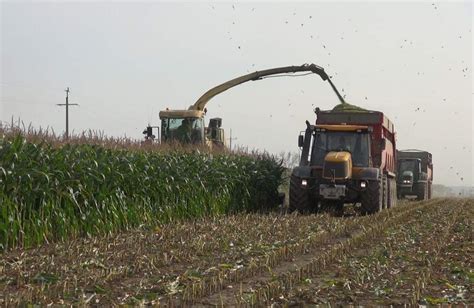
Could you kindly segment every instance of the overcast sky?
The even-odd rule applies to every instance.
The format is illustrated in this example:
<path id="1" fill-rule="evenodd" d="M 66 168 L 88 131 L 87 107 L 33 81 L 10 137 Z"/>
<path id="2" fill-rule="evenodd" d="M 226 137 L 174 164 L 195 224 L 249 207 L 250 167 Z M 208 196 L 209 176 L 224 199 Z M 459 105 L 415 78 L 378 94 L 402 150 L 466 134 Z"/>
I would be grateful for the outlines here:
<path id="1" fill-rule="evenodd" d="M 1 88 L 0 121 L 10 121 L 12 116 L 36 127 L 50 127 L 60 134 L 64 129 L 64 108 L 55 105 L 64 101 L 66 86 L 71 88 L 70 102 L 81 104 L 70 109 L 70 129 L 78 132 L 88 129 L 102 131 L 109 135 L 142 138 L 141 132 L 148 123 L 159 125 L 158 111 L 165 108 L 186 108 L 211 87 L 246 73 L 272 67 L 313 63 L 324 67 L 348 102 L 368 109 L 384 111 L 394 123 L 398 136 L 398 148 L 426 149 L 434 154 L 435 183 L 454 185 L 473 185 L 473 135 L 472 22 L 473 8 L 471 2 L 404 2 L 398 3 L 376 2 L 313 2 L 309 3 L 277 2 L 209 2 L 191 3 L 169 2 L 75 2 L 25 3 L 1 2 Z M 328 84 L 315 75 L 295 78 L 275 78 L 243 84 L 219 95 L 208 103 L 208 117 L 221 116 L 228 136 L 231 128 L 237 144 L 277 153 L 284 151 L 297 151 L 297 135 L 305 128 L 304 120 L 315 121 L 314 108 L 329 109 L 339 102 Z"/>

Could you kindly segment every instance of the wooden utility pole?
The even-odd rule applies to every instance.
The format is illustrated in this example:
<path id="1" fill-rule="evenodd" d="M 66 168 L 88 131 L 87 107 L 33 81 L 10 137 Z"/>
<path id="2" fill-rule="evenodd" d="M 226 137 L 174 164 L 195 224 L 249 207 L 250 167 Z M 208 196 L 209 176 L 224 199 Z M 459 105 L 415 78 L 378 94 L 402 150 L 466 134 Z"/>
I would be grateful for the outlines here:
<path id="1" fill-rule="evenodd" d="M 66 103 L 64 104 L 56 104 L 59 106 L 65 106 L 66 108 L 66 129 L 65 136 L 67 140 L 69 136 L 69 106 L 78 106 L 78 104 L 70 104 L 69 101 L 69 94 L 70 90 L 68 86 L 66 90 L 65 89 L 66 95 Z"/>

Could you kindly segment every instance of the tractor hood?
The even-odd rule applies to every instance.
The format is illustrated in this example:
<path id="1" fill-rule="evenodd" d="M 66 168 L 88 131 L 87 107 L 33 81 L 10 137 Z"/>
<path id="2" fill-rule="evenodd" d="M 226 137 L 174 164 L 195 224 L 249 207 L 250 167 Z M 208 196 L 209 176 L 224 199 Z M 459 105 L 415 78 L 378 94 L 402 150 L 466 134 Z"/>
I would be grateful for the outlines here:
<path id="1" fill-rule="evenodd" d="M 413 172 L 408 170 L 404 171 L 403 170 L 402 177 L 404 179 L 408 179 L 412 180 L 414 175 L 413 176 Z"/>

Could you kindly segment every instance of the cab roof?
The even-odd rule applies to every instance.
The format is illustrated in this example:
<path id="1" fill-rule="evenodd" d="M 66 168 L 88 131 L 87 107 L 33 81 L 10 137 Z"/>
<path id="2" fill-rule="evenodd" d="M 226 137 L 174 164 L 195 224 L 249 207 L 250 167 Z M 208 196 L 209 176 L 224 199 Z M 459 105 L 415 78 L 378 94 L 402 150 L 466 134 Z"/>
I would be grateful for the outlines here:
<path id="1" fill-rule="evenodd" d="M 167 118 L 200 118 L 204 117 L 205 113 L 203 111 L 195 110 L 164 110 L 159 112 L 159 115 L 160 119 Z"/>

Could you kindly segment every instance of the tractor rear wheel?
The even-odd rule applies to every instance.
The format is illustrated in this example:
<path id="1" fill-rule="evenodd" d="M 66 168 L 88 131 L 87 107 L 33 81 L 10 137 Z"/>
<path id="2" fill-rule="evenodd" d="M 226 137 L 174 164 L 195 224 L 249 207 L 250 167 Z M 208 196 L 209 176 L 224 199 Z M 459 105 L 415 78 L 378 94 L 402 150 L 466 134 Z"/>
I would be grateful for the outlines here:
<path id="1" fill-rule="evenodd" d="M 383 209 L 384 200 L 384 196 L 383 181 L 381 177 L 379 180 L 375 180 L 369 181 L 366 189 L 361 196 L 361 209 L 363 214 L 373 214 L 378 212 Z"/>
<path id="2" fill-rule="evenodd" d="M 290 183 L 289 196 L 290 194 L 289 201 L 289 211 L 291 212 L 295 211 L 304 212 L 308 212 L 310 209 L 310 199 L 307 191 L 301 187 L 301 179 L 295 176 L 291 176 Z"/>
<path id="3" fill-rule="evenodd" d="M 389 203 L 389 208 L 394 207 L 397 205 L 397 199 L 398 201 L 397 194 L 397 190 L 396 179 L 394 178 L 390 178 L 389 181 L 389 186 L 390 190 L 389 195 L 390 200 Z"/>

